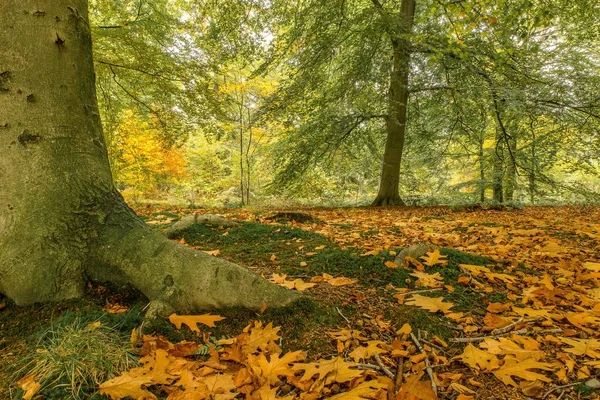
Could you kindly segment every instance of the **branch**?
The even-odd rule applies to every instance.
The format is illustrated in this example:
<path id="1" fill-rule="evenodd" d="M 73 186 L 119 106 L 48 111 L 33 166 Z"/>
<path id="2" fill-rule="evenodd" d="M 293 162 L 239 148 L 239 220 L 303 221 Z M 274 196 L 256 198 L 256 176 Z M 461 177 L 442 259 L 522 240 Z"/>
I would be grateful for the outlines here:
<path id="1" fill-rule="evenodd" d="M 450 86 L 444 85 L 435 85 L 433 86 L 427 87 L 409 88 L 408 91 L 410 94 L 414 93 L 426 91 L 448 90 L 453 91 L 456 89 L 455 88 Z"/>
<path id="2" fill-rule="evenodd" d="M 429 375 L 431 381 L 431 385 L 434 392 L 437 396 L 438 389 L 437 391 L 437 385 L 434 378 L 433 371 L 429 362 L 428 355 L 423 348 L 420 343 L 416 336 L 411 332 L 410 335 L 413 341 L 421 353 L 426 355 L 426 358 L 424 359 L 426 367 L 427 374 Z"/>

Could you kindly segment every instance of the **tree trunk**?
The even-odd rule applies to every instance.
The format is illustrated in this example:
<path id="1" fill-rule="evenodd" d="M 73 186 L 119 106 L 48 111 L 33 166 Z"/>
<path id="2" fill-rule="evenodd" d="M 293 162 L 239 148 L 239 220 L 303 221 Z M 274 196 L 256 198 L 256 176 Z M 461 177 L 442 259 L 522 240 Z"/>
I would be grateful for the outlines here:
<path id="1" fill-rule="evenodd" d="M 0 292 L 21 305 L 83 296 L 86 280 L 93 279 L 132 284 L 166 312 L 176 309 L 182 311 L 231 306 L 258 308 L 265 302 L 273 306 L 288 304 L 298 297 L 295 293 L 274 285 L 241 267 L 176 244 L 146 226 L 127 206 L 113 184 L 96 101 L 91 43 L 86 0 L 57 0 L 42 2 L 34 0 L 3 0 L 0 4 L 0 132 L 0 250 Z"/>
<path id="2" fill-rule="evenodd" d="M 502 132 L 499 126 L 496 129 L 496 134 L 495 138 L 496 142 L 496 147 L 495 151 L 493 155 L 493 175 L 492 182 L 493 194 L 493 198 L 494 202 L 499 203 L 503 203 L 503 186 L 504 170 L 503 172 L 504 164 L 503 141 Z"/>
<path id="3" fill-rule="evenodd" d="M 485 129 L 482 129 L 479 139 L 478 159 L 479 163 L 479 183 L 478 187 L 479 195 L 479 200 L 481 203 L 485 203 L 485 195 L 487 184 L 485 176 L 485 158 L 484 160 L 485 150 L 484 146 L 485 138 Z"/>
<path id="4" fill-rule="evenodd" d="M 410 43 L 406 36 L 411 33 L 414 21 L 415 5 L 415 0 L 402 0 L 400 22 L 397 34 L 393 29 L 390 33 L 393 55 L 393 64 L 390 76 L 390 85 L 388 95 L 388 114 L 386 120 L 386 129 L 387 135 L 378 195 L 372 204 L 373 206 L 390 205 L 403 205 L 399 192 L 399 176 L 406 131 L 408 93 L 408 84 L 410 61 Z"/>
<path id="5" fill-rule="evenodd" d="M 508 137 L 509 155 L 507 163 L 504 190 L 504 201 L 506 202 L 514 200 L 514 193 L 517 187 L 517 169 L 515 157 L 516 157 L 517 145 L 518 126 L 512 131 L 512 135 L 509 139 Z"/>

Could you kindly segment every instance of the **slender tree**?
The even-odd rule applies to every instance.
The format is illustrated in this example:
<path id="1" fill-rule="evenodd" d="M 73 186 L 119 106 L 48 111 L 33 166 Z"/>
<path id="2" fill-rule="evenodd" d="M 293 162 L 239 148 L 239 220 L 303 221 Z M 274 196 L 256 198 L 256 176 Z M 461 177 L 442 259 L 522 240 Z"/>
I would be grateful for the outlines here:
<path id="1" fill-rule="evenodd" d="M 0 3 L 0 147 L 0 263 L 0 291 L 20 305 L 77 297 L 83 294 L 87 279 L 134 285 L 151 300 L 154 312 L 235 306 L 260 308 L 265 302 L 274 306 L 287 304 L 297 298 L 294 293 L 272 284 L 243 268 L 174 243 L 147 227 L 125 203 L 113 185 L 96 99 L 87 0 L 56 0 L 41 3 L 33 0 L 5 0 Z"/>

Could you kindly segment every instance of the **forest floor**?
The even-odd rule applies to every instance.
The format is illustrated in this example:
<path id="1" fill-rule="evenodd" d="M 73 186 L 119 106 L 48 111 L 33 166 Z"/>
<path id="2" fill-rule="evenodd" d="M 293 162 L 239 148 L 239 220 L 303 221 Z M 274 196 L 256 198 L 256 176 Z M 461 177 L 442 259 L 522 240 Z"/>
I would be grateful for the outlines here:
<path id="1" fill-rule="evenodd" d="M 0 399 L 22 398 L 28 388 L 32 399 L 35 391 L 50 399 L 75 398 L 78 389 L 81 398 L 109 398 L 92 392 L 102 383 L 106 394 L 140 397 L 150 392 L 162 399 L 233 399 L 240 392 L 247 399 L 441 399 L 598 398 L 600 383 L 596 378 L 600 364 L 600 207 L 533 207 L 511 210 L 393 207 L 387 208 L 293 209 L 311 215 L 313 220 L 298 222 L 274 210 L 197 210 L 145 206 L 136 211 L 152 225 L 162 230 L 187 213 L 214 213 L 241 223 L 230 228 L 197 224 L 183 231 L 174 240 L 244 266 L 277 283 L 304 292 L 307 298 L 283 310 L 266 306 L 261 312 L 228 309 L 217 316 L 180 319 L 185 326 L 178 329 L 165 319 L 143 324 L 144 298 L 133 291 L 120 291 L 102 286 L 89 286 L 89 297 L 78 301 L 19 308 L 0 298 Z M 423 243 L 440 247 L 396 264 L 394 259 L 404 248 Z M 100 368 L 107 352 L 131 355 L 130 364 Z M 63 384 L 53 389 L 35 386 L 44 377 Z M 143 367 L 135 359 L 141 354 Z"/>

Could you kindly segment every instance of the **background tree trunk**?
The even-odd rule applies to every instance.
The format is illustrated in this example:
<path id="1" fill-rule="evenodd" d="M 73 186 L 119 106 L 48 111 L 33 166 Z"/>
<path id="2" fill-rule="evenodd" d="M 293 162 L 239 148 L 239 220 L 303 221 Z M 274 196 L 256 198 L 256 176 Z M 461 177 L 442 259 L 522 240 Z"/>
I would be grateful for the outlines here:
<path id="1" fill-rule="evenodd" d="M 272 284 L 243 268 L 171 242 L 159 233 L 151 230 L 129 209 L 113 186 L 96 100 L 91 43 L 86 0 L 58 0 L 43 2 L 35 0 L 5 0 L 0 3 L 0 135 L 0 249 L 0 291 L 20 305 L 82 296 L 88 278 L 133 284 L 152 300 L 168 309 L 189 310 L 240 305 L 259 309 L 264 302 L 274 306 L 287 304 L 297 298 L 297 294 Z"/>
<path id="2" fill-rule="evenodd" d="M 503 195 L 504 164 L 504 146 L 501 128 L 497 127 L 495 136 L 496 146 L 495 151 L 493 155 L 493 175 L 492 179 L 493 197 L 494 202 L 499 203 L 503 203 L 504 200 Z"/>
<path id="3" fill-rule="evenodd" d="M 376 206 L 385 205 L 403 205 L 399 192 L 399 178 L 402 155 L 405 140 L 406 124 L 407 119 L 408 85 L 410 62 L 410 42 L 406 37 L 412 30 L 414 21 L 415 5 L 415 0 L 403 0 L 401 5 L 400 22 L 397 30 L 391 29 L 390 36 L 393 54 L 393 64 L 390 76 L 390 85 L 388 97 L 388 115 L 386 119 L 386 129 L 387 135 L 378 194 L 372 205 Z"/>

